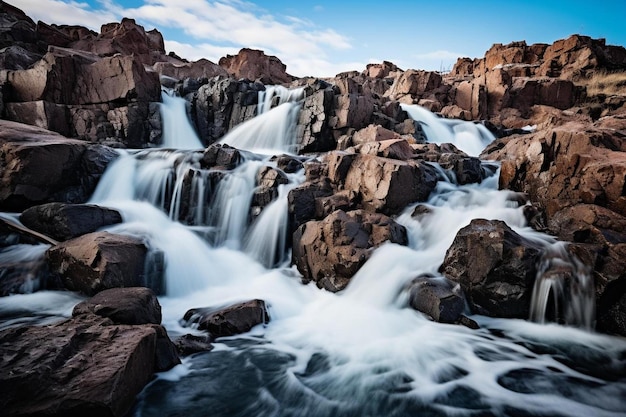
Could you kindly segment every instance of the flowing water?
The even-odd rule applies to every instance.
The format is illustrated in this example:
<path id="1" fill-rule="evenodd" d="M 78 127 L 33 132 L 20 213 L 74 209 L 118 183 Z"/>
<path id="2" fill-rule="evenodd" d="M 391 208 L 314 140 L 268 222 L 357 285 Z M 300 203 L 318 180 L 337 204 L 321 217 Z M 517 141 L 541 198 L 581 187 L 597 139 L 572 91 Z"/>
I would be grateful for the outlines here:
<path id="1" fill-rule="evenodd" d="M 436 273 L 457 231 L 475 218 L 500 219 L 525 236 L 552 248 L 555 239 L 527 228 L 521 207 L 514 203 L 510 192 L 497 190 L 497 174 L 478 184 L 458 186 L 444 176 L 426 204 L 429 212 L 414 219 L 411 206 L 397 219 L 409 232 L 409 247 L 387 244 L 377 249 L 343 292 L 335 294 L 301 283 L 297 269 L 288 266 L 289 252 L 286 236 L 287 193 L 302 180 L 301 172 L 289 176 L 290 183 L 279 186 L 278 197 L 252 220 L 250 208 L 257 170 L 273 163 L 268 157 L 250 158 L 212 183 L 213 171 L 199 166 L 200 153 L 189 150 L 125 151 L 103 177 L 91 201 L 120 209 L 125 222 L 108 230 L 142 236 L 165 255 L 165 295 L 160 297 L 164 324 L 171 336 L 199 331 L 183 327 L 180 320 L 189 308 L 223 305 L 256 298 L 266 300 L 272 320 L 244 335 L 217 340 L 214 351 L 193 355 L 169 372 L 161 374 L 141 392 L 132 415 L 139 416 L 626 416 L 626 340 L 558 324 L 474 317 L 481 329 L 436 323 L 407 307 L 406 284 L 421 273 Z M 283 107 L 298 109 L 297 102 L 288 101 L 243 124 L 223 141 L 251 151 L 285 152 L 294 144 L 292 128 L 297 111 L 275 112 Z M 75 296 L 51 292 L 0 298 L 0 317 L 15 317 L 18 308 L 33 314 L 65 316 Z M 450 126 L 434 126 L 435 117 L 425 130 L 430 140 Z M 556 255 L 546 258 L 545 272 L 568 260 Z M 574 270 L 560 275 L 571 277 L 585 268 Z M 551 315 L 537 313 L 542 322 Z M 274 130 L 273 141 L 264 132 Z M 556 281 L 558 273 L 546 274 Z M 536 308 L 545 312 L 553 306 Z M 189 204 L 182 196 L 195 199 Z"/>

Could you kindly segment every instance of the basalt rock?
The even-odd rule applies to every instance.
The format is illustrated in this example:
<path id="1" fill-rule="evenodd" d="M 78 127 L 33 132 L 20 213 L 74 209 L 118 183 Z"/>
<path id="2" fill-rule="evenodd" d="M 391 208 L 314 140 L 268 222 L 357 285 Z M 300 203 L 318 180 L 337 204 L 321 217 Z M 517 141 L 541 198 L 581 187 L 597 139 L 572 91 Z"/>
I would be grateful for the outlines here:
<path id="1" fill-rule="evenodd" d="M 300 226 L 293 235 L 293 244 L 292 261 L 303 276 L 303 282 L 314 281 L 318 287 L 334 292 L 344 289 L 354 275 L 369 258 L 373 250 L 386 242 L 396 243 L 406 245 L 408 241 L 405 228 L 383 214 L 375 213 L 370 213 L 360 210 L 348 212 L 337 210 L 321 221 L 310 221 Z"/>
<path id="2" fill-rule="evenodd" d="M 31 206 L 54 201 L 73 203 L 84 203 L 92 193 L 96 184 L 110 161 L 117 157 L 117 153 L 108 148 L 98 145 L 91 145 L 81 141 L 68 139 L 55 133 L 42 129 L 0 119 L 0 165 L 3 169 L 0 175 L 0 209 L 7 211 L 21 211 Z"/>
<path id="3" fill-rule="evenodd" d="M 46 256 L 51 273 L 58 275 L 66 288 L 75 291 L 79 291 L 87 295 L 93 295 L 105 289 L 121 287 L 134 287 L 144 285 L 144 270 L 147 251 L 147 247 L 141 239 L 129 236 L 117 235 L 106 232 L 94 232 L 63 242 L 47 251 Z"/>
<path id="4" fill-rule="evenodd" d="M 515 232 L 502 221 L 476 219 L 458 232 L 440 268 L 440 272 L 448 278 L 460 284 L 466 296 L 471 310 L 475 313 L 496 317 L 517 318 L 528 318 L 532 291 L 536 273 L 536 263 L 543 249 L 532 241 L 526 239 Z"/>
<path id="5" fill-rule="evenodd" d="M 303 101 L 296 129 L 296 135 L 298 139 L 299 152 L 303 153 L 308 152 L 317 152 L 335 149 L 336 145 L 336 141 L 333 135 L 329 124 L 333 113 L 334 95 L 333 87 L 329 84 L 321 80 L 316 80 L 305 87 L 304 93 L 305 97 Z"/>
<path id="6" fill-rule="evenodd" d="M 0 406 L 5 414 L 14 416 L 59 415 L 75 416 L 84 415 L 123 416 L 129 411 L 137 395 L 150 380 L 155 372 L 166 371 L 180 362 L 174 348 L 164 328 L 157 324 L 129 325 L 116 323 L 109 318 L 100 317 L 80 308 L 74 318 L 53 325 L 16 327 L 0 332 L 0 355 L 3 359 L 0 365 L 0 389 L 3 394 L 0 400 Z M 126 308 L 115 299 L 101 299 L 94 302 L 85 302 L 101 312 L 106 311 L 111 302 L 121 309 Z M 153 295 L 151 304 L 159 305 Z M 120 313 L 124 318 L 132 313 Z M 131 303 L 136 308 L 137 299 Z"/>
<path id="7" fill-rule="evenodd" d="M 465 301 L 459 284 L 440 276 L 427 275 L 423 275 L 416 278 L 408 285 L 407 290 L 409 294 L 409 304 L 412 308 L 425 314 L 433 320 L 437 322 L 446 323 L 458 323 L 465 309 Z"/>
<path id="8" fill-rule="evenodd" d="M 265 55 L 263 51 L 246 48 L 242 48 L 237 55 L 228 55 L 220 59 L 218 63 L 223 68 L 230 74 L 237 79 L 259 80 L 264 84 L 280 84 L 292 82 L 293 77 L 286 73 L 286 66 L 277 57 Z"/>
<path id="9" fill-rule="evenodd" d="M 102 227 L 122 222 L 122 218 L 119 212 L 116 210 L 89 204 L 77 204 L 49 203 L 42 205 L 32 207 L 24 211 L 20 216 L 20 220 L 25 226 L 58 240 L 66 240 L 89 233 L 94 232 Z"/>
<path id="10" fill-rule="evenodd" d="M 200 330 L 207 330 L 213 338 L 229 336 L 248 332 L 256 325 L 268 323 L 270 319 L 265 302 L 257 299 L 236 304 L 222 308 L 199 308 L 188 310 L 185 314 L 183 318 L 187 325 L 194 325 Z"/>

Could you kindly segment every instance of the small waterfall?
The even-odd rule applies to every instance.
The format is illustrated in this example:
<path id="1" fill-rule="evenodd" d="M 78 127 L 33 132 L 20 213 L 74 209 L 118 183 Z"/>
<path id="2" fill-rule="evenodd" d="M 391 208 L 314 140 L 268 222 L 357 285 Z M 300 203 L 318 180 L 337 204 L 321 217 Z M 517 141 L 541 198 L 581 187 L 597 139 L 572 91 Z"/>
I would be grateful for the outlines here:
<path id="1" fill-rule="evenodd" d="M 278 186 L 278 197 L 263 210 L 250 229 L 246 237 L 244 248 L 244 252 L 261 263 L 263 265 L 269 268 L 282 264 L 285 260 L 284 257 L 287 252 L 288 240 L 287 234 L 288 228 L 288 195 L 290 190 L 294 188 L 304 180 L 302 173 L 291 175 L 290 183 Z"/>
<path id="2" fill-rule="evenodd" d="M 581 327 L 590 330 L 594 328 L 595 312 L 595 290 L 589 267 L 585 265 L 567 250 L 566 244 L 561 241 L 550 246 L 539 262 L 536 280 L 534 285 L 531 303 L 530 320 L 541 323 L 550 321 L 573 326 Z"/>
<path id="3" fill-rule="evenodd" d="M 187 149 L 187 150 L 200 149 L 204 148 L 191 124 L 189 122 L 187 112 L 187 106 L 188 102 L 184 99 L 175 95 L 175 93 L 163 89 L 161 94 L 162 102 L 160 106 L 160 110 L 162 121 L 162 148 Z"/>
<path id="4" fill-rule="evenodd" d="M 270 86 L 263 92 L 259 92 L 259 105 L 256 117 L 236 127 L 221 139 L 218 143 L 224 143 L 239 149 L 265 154 L 296 153 L 296 127 L 301 105 L 300 101 L 303 95 L 303 89 L 289 90 L 279 86 Z M 278 97 L 278 103 L 276 107 L 270 108 L 274 101 L 274 97 Z"/>
<path id="5" fill-rule="evenodd" d="M 495 139 L 494 135 L 483 125 L 454 119 L 439 118 L 435 114 L 420 106 L 416 105 L 401 104 L 401 108 L 406 111 L 411 118 L 420 123 L 424 131 L 429 142 L 440 144 L 445 143 L 451 143 L 459 149 L 471 156 L 479 156 L 485 147 Z"/>

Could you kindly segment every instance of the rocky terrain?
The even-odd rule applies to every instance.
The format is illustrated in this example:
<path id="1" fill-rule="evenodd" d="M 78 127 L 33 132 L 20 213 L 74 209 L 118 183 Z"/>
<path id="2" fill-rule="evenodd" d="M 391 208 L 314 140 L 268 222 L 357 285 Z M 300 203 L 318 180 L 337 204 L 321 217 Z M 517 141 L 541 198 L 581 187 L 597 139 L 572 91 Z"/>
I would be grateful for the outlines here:
<path id="1" fill-rule="evenodd" d="M 93 297 L 75 307 L 71 319 L 49 326 L 17 326 L 0 331 L 0 408 L 12 415 L 123 415 L 154 372 L 169 369 L 179 361 L 178 354 L 210 349 L 211 338 L 244 332 L 270 318 L 261 299 L 217 309 L 193 309 L 183 318 L 208 330 L 207 339 L 188 336 L 172 342 L 162 326 L 157 294 L 163 290 L 159 278 L 159 255 L 142 239 L 96 231 L 101 227 L 122 221 L 117 211 L 86 204 L 107 166 L 119 156 L 113 148 L 150 148 L 161 144 L 162 128 L 159 106 L 162 85 L 171 88 L 188 101 L 189 115 L 206 150 L 197 152 L 203 166 L 228 171 L 240 164 L 239 149 L 214 143 L 231 129 L 256 115 L 258 92 L 273 84 L 303 88 L 304 96 L 297 126 L 297 156 L 280 156 L 277 168 L 260 171 L 254 206 L 257 212 L 269 204 L 288 173 L 304 168 L 306 181 L 289 192 L 289 248 L 302 279 L 330 292 L 342 291 L 378 245 L 388 242 L 407 244 L 406 230 L 394 220 L 407 205 L 426 200 L 437 184 L 437 173 L 430 161 L 453 173 L 460 184 L 478 183 L 493 173 L 483 159 L 501 164 L 499 187 L 517 192 L 532 227 L 570 243 L 567 250 L 591 269 L 596 295 L 596 330 L 626 337 L 626 49 L 578 34 L 551 44 L 495 44 L 481 59 L 460 58 L 449 74 L 400 68 L 388 61 L 326 79 L 292 77 L 279 59 L 248 48 L 215 63 L 205 60 L 190 62 L 164 50 L 163 36 L 156 30 L 148 31 L 129 18 L 102 26 L 100 34 L 83 27 L 36 23 L 18 9 L 0 0 L 0 211 L 19 213 L 23 229 L 0 222 L 0 247 L 42 241 L 51 245 L 40 263 L 0 265 L 0 296 L 42 289 L 65 289 Z M 463 309 L 467 301 L 471 312 L 494 317 L 528 318 L 532 288 L 543 253 L 541 248 L 498 221 L 477 219 L 460 231 L 440 268 L 441 277 L 418 276 L 410 285 L 410 305 L 437 321 L 476 326 Z M 423 129 L 401 107 L 401 103 L 420 105 L 447 118 L 456 118 L 483 124 L 498 137 L 477 159 L 449 145 L 425 143 Z M 609 73 L 622 74 L 621 82 L 600 92 L 589 90 L 591 81 Z M 418 205 L 413 216 L 420 216 L 426 208 Z M 145 268 L 147 256 L 156 268 Z M 180 213 L 182 222 L 193 206 Z"/>

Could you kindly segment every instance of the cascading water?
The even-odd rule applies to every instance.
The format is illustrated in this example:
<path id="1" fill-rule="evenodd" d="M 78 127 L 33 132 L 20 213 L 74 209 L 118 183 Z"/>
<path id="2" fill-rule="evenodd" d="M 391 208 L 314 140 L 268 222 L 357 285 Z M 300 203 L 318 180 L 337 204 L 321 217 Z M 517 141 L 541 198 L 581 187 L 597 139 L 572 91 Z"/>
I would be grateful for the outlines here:
<path id="1" fill-rule="evenodd" d="M 482 327 L 474 331 L 459 325 L 439 324 L 406 307 L 402 292 L 408 282 L 422 273 L 436 273 L 457 231 L 475 218 L 502 219 L 520 234 L 550 246 L 554 239 L 527 228 L 522 209 L 512 202 L 510 192 L 497 190 L 497 175 L 486 179 L 480 184 L 459 186 L 450 181 L 440 181 L 428 201 L 426 214 L 412 218 L 413 206 L 396 219 L 409 230 L 409 247 L 387 244 L 377 249 L 342 293 L 334 294 L 301 283 L 298 272 L 282 264 L 281 227 L 272 223 L 285 215 L 287 190 L 301 180 L 301 174 L 291 176 L 291 182 L 279 188 L 279 197 L 264 209 L 252 225 L 247 227 L 248 216 L 237 214 L 237 221 L 213 222 L 229 199 L 228 193 L 218 204 L 216 195 L 222 192 L 206 181 L 215 171 L 200 167 L 201 152 L 150 151 L 124 151 L 102 179 L 91 201 L 119 208 L 125 222 L 108 230 L 142 236 L 165 254 L 165 296 L 160 297 L 164 325 L 171 335 L 195 332 L 179 323 L 185 312 L 192 307 L 215 306 L 256 298 L 266 300 L 272 321 L 241 336 L 217 340 L 213 351 L 188 357 L 172 371 L 160 374 L 141 394 L 132 414 L 143 417 L 169 415 L 202 416 L 401 416 L 418 415 L 441 416 L 557 416 L 586 415 L 614 417 L 624 415 L 626 392 L 626 343 L 622 339 L 594 334 L 572 327 L 472 316 Z M 255 187 L 250 185 L 253 172 L 270 161 L 251 158 L 232 171 L 219 173 L 219 184 L 241 174 L 246 202 Z M 53 313 L 62 316 L 76 300 L 46 297 L 41 293 L 18 297 L 19 307 L 32 312 L 51 302 L 59 307 Z M 198 226 L 213 230 L 210 236 L 218 236 L 223 228 L 245 229 L 236 233 L 237 245 L 218 245 L 197 230 Z M 263 119 L 284 104 L 239 127 L 251 138 Z M 11 297 L 0 298 L 0 317 L 18 309 Z M 202 205 L 202 215 L 188 215 L 184 224 L 178 221 L 190 207 Z"/>
<path id="2" fill-rule="evenodd" d="M 484 125 L 453 119 L 440 118 L 423 107 L 416 105 L 401 104 L 401 108 L 414 120 L 420 123 L 429 142 L 440 144 L 443 143 L 452 143 L 459 149 L 471 156 L 479 156 L 483 149 L 496 138 L 493 135 Z"/>
<path id="3" fill-rule="evenodd" d="M 568 325 L 578 326 L 589 330 L 593 328 L 595 316 L 595 288 L 589 268 L 567 250 L 566 245 L 562 242 L 558 242 L 548 248 L 539 263 L 531 303 L 530 319 L 540 323 L 552 321 Z"/>
<path id="4" fill-rule="evenodd" d="M 187 109 L 188 102 L 184 99 L 175 95 L 173 92 L 163 89 L 162 94 L 162 103 L 160 107 L 163 128 L 162 135 L 162 147 L 177 149 L 187 149 L 191 150 L 204 148 L 198 137 L 192 125 L 188 122 Z"/>

